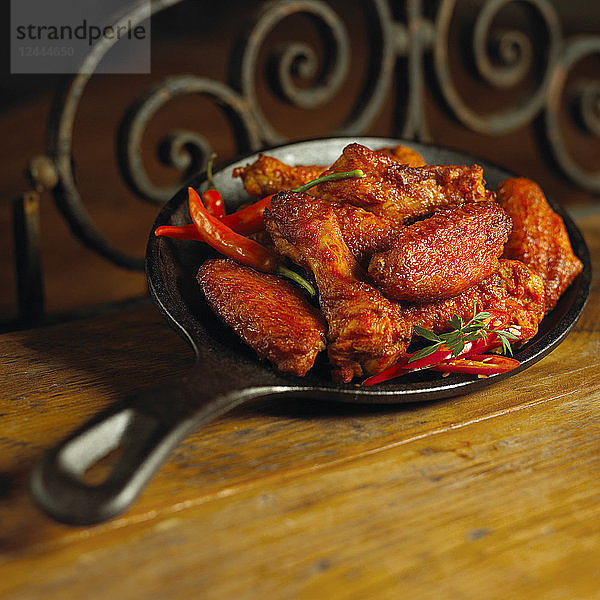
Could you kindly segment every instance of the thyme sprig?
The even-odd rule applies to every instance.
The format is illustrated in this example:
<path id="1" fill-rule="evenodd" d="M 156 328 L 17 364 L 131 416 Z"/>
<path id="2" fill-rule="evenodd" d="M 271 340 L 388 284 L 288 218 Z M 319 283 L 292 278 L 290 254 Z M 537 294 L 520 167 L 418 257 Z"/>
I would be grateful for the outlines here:
<path id="1" fill-rule="evenodd" d="M 473 316 L 466 324 L 463 319 L 456 314 L 447 322 L 453 327 L 452 331 L 441 334 L 437 334 L 427 329 L 415 325 L 414 330 L 416 334 L 434 343 L 424 347 L 411 356 L 408 362 L 413 362 L 432 354 L 443 346 L 456 358 L 464 349 L 466 344 L 481 338 L 487 342 L 488 335 L 494 334 L 500 339 L 502 346 L 502 351 L 512 355 L 510 340 L 515 340 L 519 337 L 510 331 L 492 329 L 486 324 L 492 315 L 486 311 L 478 312 L 476 302 L 473 306 Z"/>

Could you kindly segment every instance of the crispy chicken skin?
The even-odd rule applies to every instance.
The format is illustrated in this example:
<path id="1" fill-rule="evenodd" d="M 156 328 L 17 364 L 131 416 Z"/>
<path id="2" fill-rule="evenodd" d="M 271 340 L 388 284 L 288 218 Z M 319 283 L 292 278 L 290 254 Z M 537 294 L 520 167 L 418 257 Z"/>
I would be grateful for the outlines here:
<path id="1" fill-rule="evenodd" d="M 400 163 L 389 155 L 384 153 L 377 153 L 360 144 L 354 143 L 346 146 L 342 154 L 324 174 L 362 169 L 366 176 L 330 182 L 324 182 L 311 189 L 309 193 L 327 200 L 352 204 L 396 222 L 402 223 L 416 217 L 423 216 L 440 209 L 469 202 L 494 199 L 494 194 L 485 188 L 482 168 L 478 166 L 434 166 L 412 167 Z"/>
<path id="2" fill-rule="evenodd" d="M 412 329 L 402 317 L 400 306 L 387 300 L 381 293 L 361 279 L 363 272 L 344 241 L 340 227 L 332 207 L 324 203 L 314 203 L 309 195 L 283 192 L 273 197 L 270 210 L 265 211 L 265 221 L 276 225 L 280 235 L 302 255 L 303 260 L 313 273 L 319 290 L 320 307 L 328 322 L 328 354 L 332 369 L 332 377 L 337 382 L 350 382 L 354 377 L 379 372 L 394 362 L 406 352 Z"/>
<path id="3" fill-rule="evenodd" d="M 227 259 L 213 259 L 203 263 L 198 272 L 197 280 L 211 308 L 262 358 L 268 359 L 280 369 L 301 376 L 305 375 L 312 366 L 319 352 L 325 348 L 326 323 L 320 312 L 306 301 L 305 297 L 289 283 L 275 276 L 259 272 Z"/>
<path id="4" fill-rule="evenodd" d="M 354 257 L 359 263 L 367 265 L 370 258 L 374 253 L 388 250 L 404 226 L 391 220 L 350 204 L 336 203 L 330 203 L 337 219 L 344 239 Z M 314 196 L 311 201 L 315 202 L 317 200 Z M 320 203 L 324 201 L 319 199 Z"/>
<path id="5" fill-rule="evenodd" d="M 427 164 L 424 159 L 416 150 L 404 145 L 398 145 L 392 148 L 381 148 L 374 151 L 376 154 L 380 153 L 387 154 L 400 163 L 408 165 L 412 167 L 424 166 Z"/>
<path id="6" fill-rule="evenodd" d="M 310 165 L 291 166 L 271 156 L 261 154 L 254 162 L 243 167 L 236 167 L 233 172 L 233 177 L 241 178 L 247 193 L 252 196 L 261 197 L 281 191 L 293 189 L 319 177 L 328 166 Z M 386 147 L 375 150 L 374 154 L 384 154 L 394 161 L 413 166 L 422 166 L 426 164 L 422 156 L 414 150 L 404 145 L 398 145 L 394 147 Z"/>
<path id="7" fill-rule="evenodd" d="M 500 184 L 497 191 L 498 201 L 513 219 L 513 230 L 504 251 L 504 257 L 520 260 L 529 266 L 543 278 L 545 289 L 545 305 L 547 311 L 553 309 L 561 295 L 569 286 L 582 269 L 582 263 L 574 254 L 562 218 L 552 210 L 539 186 L 526 178 L 509 178 Z"/>
<path id="8" fill-rule="evenodd" d="M 497 270 L 499 257 L 511 230 L 511 219 L 496 202 L 483 201 L 461 205 L 440 211 L 429 218 L 412 224 L 399 232 L 388 252 L 374 254 L 369 264 L 368 272 L 384 295 L 391 299 L 412 302 L 432 302 L 453 297 L 483 280 Z"/>
<path id="9" fill-rule="evenodd" d="M 299 202 L 309 203 L 315 209 L 319 207 L 333 210 L 345 242 L 355 259 L 366 267 L 371 256 L 377 252 L 382 252 L 388 249 L 404 227 L 385 218 L 348 204 L 335 203 L 329 203 L 310 195 L 291 192 L 281 192 L 287 194 L 296 194 Z M 276 249 L 280 253 L 307 269 L 307 266 L 300 253 L 278 231 L 277 223 L 271 218 L 265 218 L 265 226 L 270 234 Z"/>
<path id="10" fill-rule="evenodd" d="M 478 310 L 489 310 L 510 314 L 510 324 L 521 327 L 523 334 L 523 340 L 529 339 L 535 335 L 545 312 L 544 295 L 544 286 L 541 277 L 520 261 L 500 259 L 498 270 L 480 283 L 466 290 L 456 297 L 434 303 L 403 305 L 403 317 L 411 323 L 439 333 L 449 330 L 448 320 L 455 314 L 467 321 L 473 316 L 473 308 L 475 303 Z"/>

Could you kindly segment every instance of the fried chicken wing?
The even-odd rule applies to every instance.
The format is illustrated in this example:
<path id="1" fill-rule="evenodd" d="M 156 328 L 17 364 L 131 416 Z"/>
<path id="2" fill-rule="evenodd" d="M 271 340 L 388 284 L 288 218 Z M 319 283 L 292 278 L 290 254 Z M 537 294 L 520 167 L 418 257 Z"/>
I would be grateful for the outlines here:
<path id="1" fill-rule="evenodd" d="M 324 174 L 361 169 L 367 176 L 323 183 L 311 189 L 309 193 L 329 201 L 348 203 L 401 223 L 416 217 L 423 216 L 443 208 L 468 202 L 494 199 L 494 194 L 485 188 L 482 168 L 478 166 L 431 166 L 413 167 L 402 164 L 388 154 L 375 152 L 356 142 L 347 146 L 341 155 Z"/>
<path id="2" fill-rule="evenodd" d="M 543 318 L 581 270 L 582 264 L 574 254 L 562 219 L 552 210 L 538 186 L 527 179 L 506 179 L 494 193 L 486 189 L 481 166 L 427 165 L 420 155 L 406 146 L 371 150 L 355 142 L 347 146 L 332 166 L 290 166 L 275 158 L 261 154 L 255 162 L 233 170 L 251 196 L 273 195 L 263 215 L 265 229 L 251 234 L 264 245 L 304 267 L 318 287 L 320 312 L 286 281 L 227 260 L 209 260 L 200 267 L 197 279 L 210 307 L 262 358 L 270 360 L 281 370 L 303 375 L 312 367 L 319 352 L 326 347 L 334 382 L 349 383 L 356 377 L 377 374 L 406 355 L 416 325 L 439 334 L 455 329 L 454 315 L 468 322 L 476 312 L 489 311 L 494 316 L 503 316 L 501 329 L 519 329 L 520 344 L 535 336 Z M 321 183 L 303 194 L 290 191 L 324 174 L 356 170 L 361 169 L 366 176 Z"/>
<path id="3" fill-rule="evenodd" d="M 261 154 L 254 162 L 243 167 L 236 167 L 233 172 L 233 177 L 241 178 L 247 193 L 252 196 L 261 197 L 281 191 L 293 189 L 319 177 L 322 172 L 326 170 L 328 166 L 310 165 L 291 166 L 271 156 Z M 395 161 L 412 166 L 422 166 L 426 164 L 422 156 L 414 150 L 404 145 L 398 145 L 394 147 L 386 147 L 375 150 L 374 154 L 385 154 Z"/>
<path id="4" fill-rule="evenodd" d="M 361 280 L 362 270 L 353 257 L 343 238 L 339 223 L 331 206 L 323 202 L 315 203 L 309 195 L 283 192 L 273 197 L 270 210 L 265 211 L 265 222 L 276 226 L 281 236 L 293 246 L 313 273 L 319 290 L 320 307 L 328 322 L 328 356 L 333 368 L 332 376 L 336 382 L 348 382 L 357 376 L 379 372 L 394 362 L 406 352 L 412 330 L 402 317 L 399 305 L 388 300 L 377 290 Z"/>
<path id="5" fill-rule="evenodd" d="M 329 203 L 308 194 L 299 194 L 303 202 L 309 203 L 315 208 L 319 206 L 324 210 L 330 208 L 334 213 L 339 225 L 344 241 L 357 261 L 361 264 L 367 265 L 370 258 L 375 252 L 382 252 L 388 249 L 404 227 L 385 218 L 374 214 L 352 205 L 334 202 Z M 279 233 L 277 225 L 273 219 L 265 220 L 265 225 L 279 253 L 306 268 L 307 266 L 300 253 Z"/>
<path id="6" fill-rule="evenodd" d="M 545 305 L 547 311 L 554 308 L 558 300 L 582 269 L 582 262 L 574 255 L 564 223 L 561 217 L 552 210 L 539 186 L 530 180 L 523 178 L 509 178 L 500 184 L 497 191 L 499 203 L 513 219 L 513 230 L 504 251 L 504 257 L 520 260 L 529 266 L 543 278 L 545 289 Z"/>
<path id="7" fill-rule="evenodd" d="M 247 193 L 252 196 L 261 197 L 284 190 L 293 189 L 318 177 L 326 168 L 325 166 L 311 165 L 291 166 L 271 156 L 260 154 L 257 160 L 245 167 L 238 167 L 233 170 L 233 177 L 240 177 Z"/>
<path id="8" fill-rule="evenodd" d="M 319 352 L 325 348 L 326 323 L 320 312 L 308 302 L 302 294 L 287 282 L 275 276 L 259 272 L 227 259 L 207 260 L 199 269 L 197 280 L 210 306 L 259 356 L 272 362 L 282 371 L 287 371 L 302 376 L 312 367 Z"/>
<path id="9" fill-rule="evenodd" d="M 353 205 L 341 203 L 330 203 L 340 227 L 344 240 L 355 258 L 359 263 L 367 265 L 371 256 L 377 252 L 383 252 L 389 249 L 404 226 L 385 217 L 375 214 Z M 311 202 L 316 202 L 314 196 Z"/>
<path id="10" fill-rule="evenodd" d="M 386 147 L 375 150 L 374 153 L 380 153 L 387 154 L 400 163 L 408 165 L 412 167 L 424 166 L 427 164 L 422 155 L 415 150 L 405 145 L 397 145 L 394 147 Z"/>
<path id="11" fill-rule="evenodd" d="M 483 201 L 462 205 L 437 212 L 429 218 L 412 224 L 399 232 L 388 251 L 374 255 L 369 264 L 368 272 L 384 295 L 395 300 L 415 302 L 432 302 L 453 297 L 483 280 L 498 269 L 498 260 L 511 229 L 511 219 L 496 202 Z"/>
<path id="12" fill-rule="evenodd" d="M 403 305 L 403 316 L 413 325 L 417 325 L 440 334 L 450 329 L 448 322 L 455 314 L 467 321 L 473 316 L 473 308 L 476 303 L 477 310 L 491 310 L 510 315 L 510 325 L 518 326 L 521 330 L 523 340 L 529 339 L 535 335 L 545 312 L 544 295 L 544 285 L 541 277 L 520 261 L 500 259 L 498 270 L 478 284 L 466 290 L 456 297 L 432 303 L 422 304 Z"/>

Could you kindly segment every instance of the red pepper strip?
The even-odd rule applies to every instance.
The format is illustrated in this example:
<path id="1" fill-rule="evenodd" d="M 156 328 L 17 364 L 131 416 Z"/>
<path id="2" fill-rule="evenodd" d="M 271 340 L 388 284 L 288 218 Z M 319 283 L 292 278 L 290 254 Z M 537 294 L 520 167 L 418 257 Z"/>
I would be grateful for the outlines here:
<path id="1" fill-rule="evenodd" d="M 226 216 L 223 211 L 222 222 L 231 229 L 239 234 L 246 235 L 260 231 L 264 228 L 263 215 L 264 210 L 270 207 L 272 197 L 276 194 L 271 194 L 242 209 Z M 359 170 L 335 173 L 317 178 L 290 191 L 297 192 L 302 192 L 324 181 L 354 177 L 363 177 L 364 173 Z M 168 229 L 160 227 L 155 231 L 156 235 L 163 235 L 177 239 L 185 239 L 198 240 L 195 229 L 191 229 L 192 226 L 181 226 L 177 231 L 174 225 Z M 216 206 L 217 202 L 210 199 L 208 204 L 205 196 L 210 192 L 216 192 L 223 203 L 222 197 L 216 190 L 210 189 L 203 193 L 202 197 L 205 201 L 205 205 L 211 214 L 218 217 Z"/>
<path id="2" fill-rule="evenodd" d="M 219 191 L 215 188 L 211 188 L 202 193 L 202 199 L 206 208 L 210 214 L 218 218 L 223 218 L 225 215 L 225 208 L 224 201 Z"/>
<path id="3" fill-rule="evenodd" d="M 413 371 L 420 370 L 427 367 L 423 367 L 420 369 L 415 369 L 407 368 L 399 363 L 395 363 L 382 371 L 365 379 L 361 384 L 369 386 L 388 381 L 405 375 Z"/>
<path id="4" fill-rule="evenodd" d="M 241 263 L 265 272 L 276 272 L 278 262 L 277 256 L 258 243 L 235 232 L 219 219 L 211 215 L 203 204 L 201 198 L 193 188 L 189 187 L 188 192 L 189 212 L 201 239 L 220 253 Z"/>
<path id="5" fill-rule="evenodd" d="M 408 355 L 384 370 L 364 380 L 362 385 L 372 385 L 390 380 L 412 372 L 429 368 L 434 368 L 439 364 L 445 364 L 454 358 L 453 353 L 443 345 L 431 354 L 410 363 L 410 359 L 413 354 Z M 458 356 L 465 358 L 474 356 L 501 345 L 500 339 L 493 334 L 489 334 L 486 339 L 482 338 L 466 343 L 464 348 Z"/>
<path id="6" fill-rule="evenodd" d="M 514 358 L 498 355 L 492 355 L 479 354 L 473 355 L 469 358 L 457 358 L 430 367 L 434 370 L 449 373 L 453 372 L 483 375 L 489 375 L 506 372 L 519 366 L 520 362 Z"/>
<path id="7" fill-rule="evenodd" d="M 154 233 L 158 236 L 164 236 L 176 239 L 183 239 L 188 240 L 203 241 L 203 238 L 194 224 L 182 226 L 173 226 L 169 225 L 159 226 Z"/>
<path id="8" fill-rule="evenodd" d="M 258 231 L 263 228 L 262 215 L 264 209 L 269 207 L 272 195 L 270 195 L 257 202 L 236 212 L 221 218 L 222 223 L 237 233 L 245 235 Z M 202 241 L 194 224 L 180 226 L 161 226 L 155 230 L 155 234 L 170 237 L 176 239 L 184 239 Z M 211 212 L 205 202 L 206 207 L 213 216 L 218 217 L 215 213 Z M 208 192 L 202 194 L 203 201 Z"/>
<path id="9" fill-rule="evenodd" d="M 232 229 L 241 234 L 248 234 L 258 232 L 264 227 L 263 218 L 263 213 L 266 208 L 270 208 L 272 197 L 276 194 L 271 194 L 261 199 L 256 202 L 237 211 L 223 217 L 222 221 Z"/>
<path id="10" fill-rule="evenodd" d="M 408 355 L 379 373 L 369 377 L 363 381 L 362 385 L 372 385 L 390 380 L 404 375 L 408 373 L 429 368 L 442 361 L 450 359 L 453 355 L 451 351 L 442 346 L 429 355 L 410 363 L 410 358 L 413 354 Z"/>

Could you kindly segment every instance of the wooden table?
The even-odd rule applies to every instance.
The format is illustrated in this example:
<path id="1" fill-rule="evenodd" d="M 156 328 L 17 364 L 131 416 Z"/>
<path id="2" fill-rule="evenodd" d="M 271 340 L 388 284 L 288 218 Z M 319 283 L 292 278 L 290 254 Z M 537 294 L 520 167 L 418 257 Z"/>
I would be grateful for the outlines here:
<path id="1" fill-rule="evenodd" d="M 27 491 L 30 469 L 41 453 L 93 414 L 127 394 L 163 382 L 175 382 L 192 364 L 191 353 L 150 304 L 84 321 L 0 336 L 2 407 L 0 497 L 0 592 L 3 598 L 201 598 L 205 599 L 256 598 L 509 598 L 582 599 L 600 597 L 600 353 L 599 292 L 596 278 L 587 308 L 573 332 L 555 351 L 533 367 L 482 392 L 447 401 L 402 406 L 364 407 L 295 400 L 257 402 L 234 411 L 187 439 L 167 462 L 134 507 L 123 516 L 94 527 L 69 527 L 52 522 L 35 507 Z M 600 253 L 600 213 L 578 219 L 598 270 Z"/>

